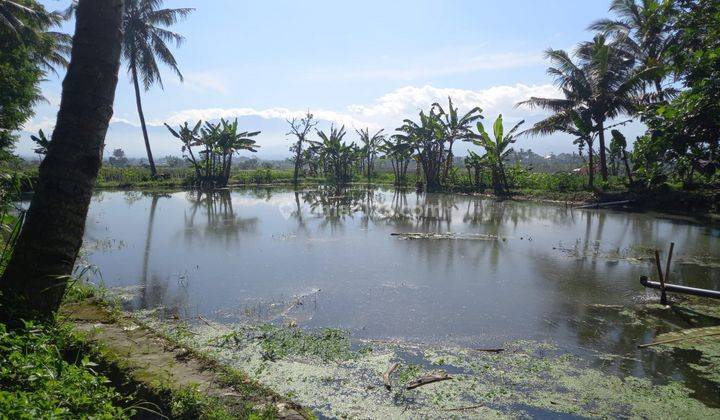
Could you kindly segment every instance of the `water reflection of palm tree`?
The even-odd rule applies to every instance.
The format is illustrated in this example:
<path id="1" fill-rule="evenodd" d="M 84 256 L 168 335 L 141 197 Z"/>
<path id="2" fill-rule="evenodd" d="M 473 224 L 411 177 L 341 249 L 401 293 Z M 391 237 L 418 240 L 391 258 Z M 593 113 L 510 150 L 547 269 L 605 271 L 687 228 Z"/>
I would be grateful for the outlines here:
<path id="1" fill-rule="evenodd" d="M 231 195 L 229 190 L 218 190 L 210 192 L 195 191 L 188 193 L 188 199 L 192 204 L 189 215 L 185 213 L 185 236 L 188 241 L 198 237 L 205 238 L 224 238 L 226 243 L 232 240 L 237 240 L 241 232 L 255 231 L 259 218 L 243 218 L 236 215 L 233 208 Z M 199 210 L 204 210 L 205 222 L 202 230 L 198 229 L 196 218 Z"/>
<path id="2" fill-rule="evenodd" d="M 157 205 L 160 198 L 170 198 L 170 196 L 166 194 L 161 194 L 153 193 L 151 196 L 151 202 L 148 222 L 146 232 L 146 240 L 143 257 L 141 280 L 142 289 L 141 296 L 141 307 L 146 308 L 147 306 L 148 273 L 150 253 L 151 249 L 153 227 Z"/>

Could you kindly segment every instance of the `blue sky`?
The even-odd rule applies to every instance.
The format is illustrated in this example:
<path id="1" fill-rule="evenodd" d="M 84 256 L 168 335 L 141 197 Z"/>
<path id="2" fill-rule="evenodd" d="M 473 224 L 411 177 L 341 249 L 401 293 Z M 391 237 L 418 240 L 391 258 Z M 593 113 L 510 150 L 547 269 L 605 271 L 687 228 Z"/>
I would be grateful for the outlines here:
<path id="1" fill-rule="evenodd" d="M 363 126 L 391 129 L 429 105 L 450 95 L 463 110 L 478 105 L 485 109 L 486 120 L 493 120 L 501 112 L 510 123 L 525 118 L 530 124 L 543 116 L 542 112 L 513 108 L 515 103 L 532 95 L 558 95 L 545 71 L 546 64 L 541 53 L 549 47 L 567 49 L 592 36 L 585 28 L 594 20 L 607 16 L 608 0 L 406 1 L 308 1 L 166 0 L 166 7 L 194 7 L 196 11 L 172 29 L 186 36 L 186 42 L 174 51 L 186 80 L 182 83 L 168 70 L 163 68 L 164 90 L 157 87 L 143 94 L 146 118 L 153 126 L 151 141 L 159 156 L 180 152 L 161 127 L 165 121 L 175 124 L 188 120 L 241 116 L 241 121 L 257 125 L 244 128 L 265 130 L 259 140 L 265 157 L 283 157 L 288 145 L 281 122 L 308 109 L 324 120 L 359 128 Z M 114 119 L 107 137 L 108 148 L 123 147 L 130 156 L 143 156 L 140 132 L 132 129 L 138 122 L 132 86 L 123 68 L 116 95 Z M 53 126 L 59 100 L 61 78 L 53 76 L 41 86 L 50 103 L 38 107 L 37 115 L 25 128 L 30 132 Z M 569 139 L 559 136 L 521 140 L 518 146 L 544 153 L 574 151 Z M 68 0 L 44 0 L 49 9 L 65 8 Z M 629 138 L 640 133 L 637 125 L 626 129 Z M 18 150 L 30 149 L 24 139 Z M 64 29 L 72 33 L 72 23 Z"/>

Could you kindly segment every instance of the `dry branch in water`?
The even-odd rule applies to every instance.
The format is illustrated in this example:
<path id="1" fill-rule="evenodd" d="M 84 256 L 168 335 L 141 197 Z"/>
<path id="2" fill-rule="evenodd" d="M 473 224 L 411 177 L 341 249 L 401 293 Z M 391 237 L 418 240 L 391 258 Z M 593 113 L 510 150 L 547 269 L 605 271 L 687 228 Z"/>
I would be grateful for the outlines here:
<path id="1" fill-rule="evenodd" d="M 474 350 L 482 352 L 499 353 L 505 351 L 505 349 L 503 348 L 477 348 Z"/>
<path id="2" fill-rule="evenodd" d="M 407 384 L 406 390 L 411 390 L 431 383 L 453 379 L 453 377 L 444 372 L 436 374 L 430 374 L 419 378 Z"/>
<path id="3" fill-rule="evenodd" d="M 391 378 L 389 377 L 393 374 L 392 373 L 396 371 L 399 366 L 399 363 L 395 362 L 396 363 L 391 364 L 388 369 L 383 375 L 383 381 L 386 388 L 386 389 L 390 390 L 392 387 Z"/>

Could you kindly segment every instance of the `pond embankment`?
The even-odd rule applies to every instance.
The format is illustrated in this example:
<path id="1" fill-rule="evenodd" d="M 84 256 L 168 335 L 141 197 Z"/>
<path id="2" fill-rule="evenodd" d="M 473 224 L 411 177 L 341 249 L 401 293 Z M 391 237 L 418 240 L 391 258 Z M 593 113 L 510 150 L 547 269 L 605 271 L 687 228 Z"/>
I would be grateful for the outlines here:
<path id="1" fill-rule="evenodd" d="M 313 416 L 297 405 L 262 386 L 241 372 L 218 364 L 212 359 L 159 335 L 136 321 L 130 315 L 114 309 L 105 302 L 94 298 L 64 304 L 62 308 L 62 319 L 71 324 L 75 341 L 98 364 L 100 369 L 122 393 L 133 396 L 144 415 L 160 418 L 246 418 L 253 416 L 261 418 L 305 419 Z"/>
<path id="2" fill-rule="evenodd" d="M 162 407 L 171 407 L 173 398 L 192 389 L 239 418 L 256 412 L 265 417 L 306 418 L 313 416 L 289 400 L 311 407 L 319 416 L 361 418 L 433 417 L 438 418 L 513 418 L 531 416 L 579 415 L 594 418 L 657 418 L 671 413 L 676 418 L 711 418 L 720 416 L 720 404 L 706 393 L 720 387 L 717 352 L 720 309 L 714 302 L 700 299 L 678 301 L 670 308 L 650 302 L 623 309 L 601 305 L 590 309 L 598 313 L 617 312 L 625 327 L 683 323 L 698 328 L 698 332 L 678 332 L 649 337 L 649 343 L 658 343 L 641 351 L 661 354 L 682 349 L 675 357 L 678 363 L 688 360 L 686 352 L 692 353 L 694 362 L 686 364 L 688 370 L 696 370 L 702 378 L 706 397 L 698 399 L 698 382 L 690 386 L 667 378 L 663 380 L 635 377 L 621 371 L 609 375 L 607 367 L 620 366 L 633 357 L 597 352 L 595 364 L 546 342 L 519 340 L 484 349 L 437 343 L 429 345 L 398 340 L 359 340 L 342 330 L 325 328 L 308 330 L 293 325 L 247 324 L 222 324 L 202 318 L 181 320 L 161 310 L 126 313 L 93 299 L 64 305 L 63 313 L 75 326 L 79 338 L 110 375 L 132 385 L 139 396 Z"/>

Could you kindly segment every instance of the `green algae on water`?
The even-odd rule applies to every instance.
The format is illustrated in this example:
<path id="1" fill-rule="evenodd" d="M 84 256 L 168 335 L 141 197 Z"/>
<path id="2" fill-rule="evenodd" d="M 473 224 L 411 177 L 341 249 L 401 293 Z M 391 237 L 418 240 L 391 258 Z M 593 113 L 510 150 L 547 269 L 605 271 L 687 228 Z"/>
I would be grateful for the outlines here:
<path id="1" fill-rule="evenodd" d="M 353 418 L 442 417 L 495 418 L 531 416 L 538 413 L 563 413 L 600 418 L 632 417 L 655 418 L 671 413 L 680 418 L 708 418 L 720 416 L 720 410 L 706 406 L 692 397 L 692 391 L 677 381 L 662 385 L 653 384 L 650 380 L 632 377 L 621 378 L 588 366 L 579 357 L 562 353 L 550 343 L 527 341 L 505 342 L 503 353 L 488 353 L 460 347 L 422 346 L 399 343 L 363 343 L 359 348 L 346 332 L 331 329 L 311 331 L 266 325 L 229 327 L 213 324 L 193 326 L 193 334 L 180 333 L 180 337 L 187 346 L 203 351 L 222 363 L 244 371 L 260 383 L 325 416 Z M 425 373 L 445 369 L 454 379 L 423 386 L 408 392 L 404 385 Z M 393 362 L 400 362 L 400 368 L 393 374 L 392 389 L 385 389 L 382 376 Z M 175 326 L 155 320 L 149 323 L 172 333 Z M 270 350 L 274 357 L 267 357 Z"/>

